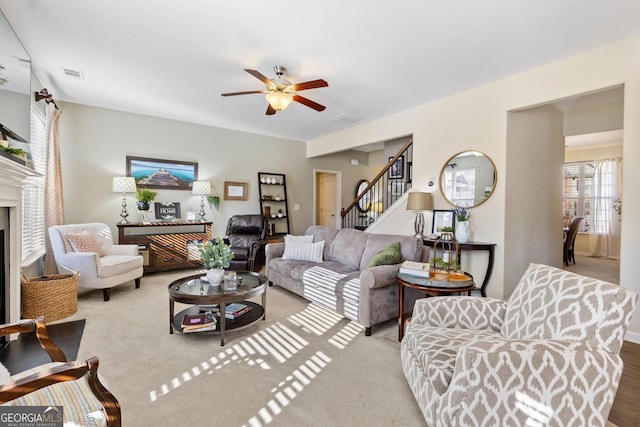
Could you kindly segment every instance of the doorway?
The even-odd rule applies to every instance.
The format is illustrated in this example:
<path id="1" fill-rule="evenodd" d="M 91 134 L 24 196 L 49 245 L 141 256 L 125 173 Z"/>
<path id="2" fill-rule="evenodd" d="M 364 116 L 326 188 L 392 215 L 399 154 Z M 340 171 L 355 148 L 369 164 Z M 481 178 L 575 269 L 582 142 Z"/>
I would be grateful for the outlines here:
<path id="1" fill-rule="evenodd" d="M 508 116 L 507 147 L 507 175 L 512 178 L 506 185 L 505 234 L 511 237 L 505 242 L 505 283 L 516 282 L 530 261 L 562 267 L 562 233 L 558 231 L 563 224 L 563 195 L 562 188 L 564 163 L 568 161 L 580 161 L 593 160 L 597 156 L 614 157 L 609 142 L 591 146 L 572 158 L 568 154 L 567 140 L 580 135 L 591 136 L 608 131 L 623 129 L 624 86 L 617 86 L 539 105 L 511 111 Z M 581 274 L 578 262 L 571 270 Z M 623 141 L 621 137 L 618 142 L 621 157 Z"/>
<path id="2" fill-rule="evenodd" d="M 340 228 L 341 224 L 340 208 L 341 192 L 341 172 L 329 170 L 314 170 L 314 225 L 322 225 L 330 227 Z"/>

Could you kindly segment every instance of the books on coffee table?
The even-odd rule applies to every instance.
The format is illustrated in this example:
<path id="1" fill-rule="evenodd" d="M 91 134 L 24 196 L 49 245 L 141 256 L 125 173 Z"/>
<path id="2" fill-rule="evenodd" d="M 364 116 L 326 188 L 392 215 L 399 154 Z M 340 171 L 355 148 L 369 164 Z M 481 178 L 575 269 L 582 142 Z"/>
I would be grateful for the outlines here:
<path id="1" fill-rule="evenodd" d="M 195 315 L 185 314 L 182 320 L 181 326 L 183 330 L 183 333 L 195 332 L 199 332 L 211 330 L 215 330 L 217 322 L 215 318 L 205 316 L 204 314 L 199 314 Z"/>
<path id="2" fill-rule="evenodd" d="M 244 314 L 252 309 L 252 307 L 246 304 L 240 303 L 232 303 L 225 306 L 225 317 L 228 319 L 234 319 Z"/>

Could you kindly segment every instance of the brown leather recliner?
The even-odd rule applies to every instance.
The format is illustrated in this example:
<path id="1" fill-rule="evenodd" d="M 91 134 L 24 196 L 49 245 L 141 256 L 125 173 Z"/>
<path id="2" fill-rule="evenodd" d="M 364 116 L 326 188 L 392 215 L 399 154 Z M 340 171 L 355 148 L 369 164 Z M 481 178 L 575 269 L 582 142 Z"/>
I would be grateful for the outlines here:
<path id="1" fill-rule="evenodd" d="M 229 269 L 239 271 L 239 270 L 256 271 L 260 268 L 261 264 L 256 262 L 259 257 L 259 252 L 266 243 L 267 218 L 257 214 L 250 214 L 248 215 L 235 215 L 230 218 L 227 225 L 226 236 L 229 242 L 230 249 L 234 255 L 230 265 Z"/>

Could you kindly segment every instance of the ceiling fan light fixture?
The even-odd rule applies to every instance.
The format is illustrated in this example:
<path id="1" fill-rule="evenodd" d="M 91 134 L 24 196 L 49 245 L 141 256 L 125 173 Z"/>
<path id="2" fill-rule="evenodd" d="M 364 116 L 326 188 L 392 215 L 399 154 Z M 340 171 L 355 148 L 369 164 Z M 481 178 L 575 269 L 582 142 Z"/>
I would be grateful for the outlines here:
<path id="1" fill-rule="evenodd" d="M 273 91 L 275 92 L 270 92 L 265 95 L 266 99 L 273 109 L 277 111 L 281 111 L 287 108 L 289 104 L 293 101 L 293 96 L 292 94 L 279 91 Z"/>

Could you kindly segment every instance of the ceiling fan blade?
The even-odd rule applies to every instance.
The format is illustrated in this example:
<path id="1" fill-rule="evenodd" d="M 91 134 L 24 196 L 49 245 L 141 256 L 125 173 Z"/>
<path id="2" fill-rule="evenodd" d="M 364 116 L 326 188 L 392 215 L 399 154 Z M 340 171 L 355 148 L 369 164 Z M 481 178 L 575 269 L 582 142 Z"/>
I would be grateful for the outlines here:
<path id="1" fill-rule="evenodd" d="M 309 107 L 317 111 L 321 111 L 325 110 L 326 107 L 311 100 L 298 95 L 294 95 L 293 100 Z"/>
<path id="2" fill-rule="evenodd" d="M 240 95 L 253 94 L 264 93 L 264 91 L 259 91 L 255 90 L 257 91 L 247 91 L 228 93 L 224 93 L 220 95 L 222 96 L 233 96 Z"/>
<path id="3" fill-rule="evenodd" d="M 298 91 L 310 89 L 323 87 L 327 87 L 329 85 L 328 84 L 325 80 L 321 79 L 316 79 L 318 80 L 314 80 L 295 84 L 291 85 L 291 87 L 294 91 Z"/>
<path id="4" fill-rule="evenodd" d="M 268 107 L 266 111 L 266 115 L 272 115 L 276 114 L 276 110 L 269 104 L 268 103 Z"/>
<path id="5" fill-rule="evenodd" d="M 249 69 L 244 69 L 246 72 L 252 75 L 257 78 L 265 84 L 265 85 L 270 86 L 274 86 L 274 83 L 268 78 L 258 71 Z"/>

